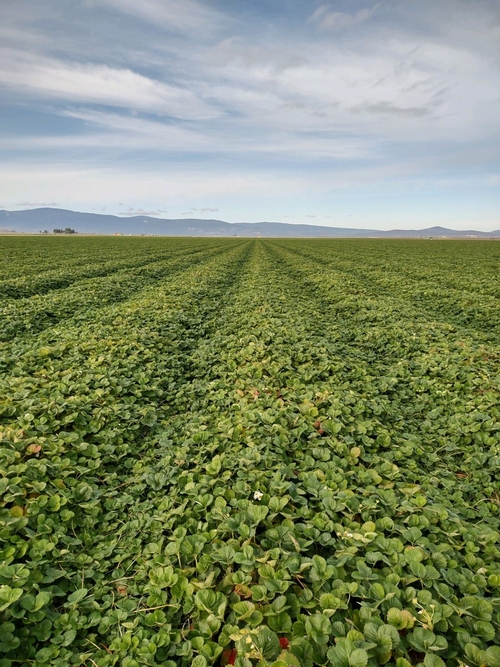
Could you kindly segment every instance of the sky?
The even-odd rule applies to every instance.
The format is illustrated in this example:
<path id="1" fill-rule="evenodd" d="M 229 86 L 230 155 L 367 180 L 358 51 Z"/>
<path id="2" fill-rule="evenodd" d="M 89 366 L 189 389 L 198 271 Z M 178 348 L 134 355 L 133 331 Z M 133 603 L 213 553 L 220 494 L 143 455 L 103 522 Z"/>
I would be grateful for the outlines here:
<path id="1" fill-rule="evenodd" d="M 0 208 L 15 210 L 49 206 L 123 215 L 148 214 L 166 218 L 207 218 L 238 222 L 272 221 L 374 229 L 422 228 L 434 225 L 489 231 L 500 227 L 500 0 L 370 0 L 42 0 L 0 0 Z"/>

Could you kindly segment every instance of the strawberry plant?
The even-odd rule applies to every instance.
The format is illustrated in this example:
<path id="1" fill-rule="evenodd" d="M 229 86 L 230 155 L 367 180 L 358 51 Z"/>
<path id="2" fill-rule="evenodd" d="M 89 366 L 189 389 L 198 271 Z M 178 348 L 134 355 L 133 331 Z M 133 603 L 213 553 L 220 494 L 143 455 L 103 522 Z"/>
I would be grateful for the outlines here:
<path id="1" fill-rule="evenodd" d="M 0 667 L 66 665 L 294 667 L 455 666 L 496 667 L 500 666 L 500 424 L 498 359 L 497 244 L 457 242 L 146 239 L 48 239 L 8 238 L 1 242 L 19 264 L 22 250 L 37 258 L 42 242 L 54 250 L 44 254 L 40 272 L 20 270 L 16 293 L 12 276 L 0 276 L 6 298 L 1 343 L 0 468 Z M 58 243 L 71 251 L 65 264 Z"/>

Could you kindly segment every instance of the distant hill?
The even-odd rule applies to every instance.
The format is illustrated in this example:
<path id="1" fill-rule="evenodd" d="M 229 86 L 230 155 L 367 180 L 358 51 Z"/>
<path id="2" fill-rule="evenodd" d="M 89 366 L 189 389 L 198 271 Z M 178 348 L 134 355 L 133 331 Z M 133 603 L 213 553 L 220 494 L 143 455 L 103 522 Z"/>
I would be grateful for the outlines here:
<path id="1" fill-rule="evenodd" d="M 176 236 L 204 236 L 208 237 L 221 236 L 287 238 L 349 238 L 422 238 L 500 238 L 500 230 L 489 232 L 453 230 L 441 227 L 434 227 L 418 230 L 392 230 L 388 231 L 269 222 L 245 223 L 230 223 L 218 220 L 186 219 L 162 219 L 146 216 L 123 217 L 91 213 L 85 213 L 53 208 L 39 208 L 25 211 L 12 211 L 0 210 L 0 233 L 8 233 L 14 231 L 24 233 L 35 233 L 47 229 L 50 233 L 55 228 L 63 228 L 70 227 L 83 234 L 118 234 Z"/>

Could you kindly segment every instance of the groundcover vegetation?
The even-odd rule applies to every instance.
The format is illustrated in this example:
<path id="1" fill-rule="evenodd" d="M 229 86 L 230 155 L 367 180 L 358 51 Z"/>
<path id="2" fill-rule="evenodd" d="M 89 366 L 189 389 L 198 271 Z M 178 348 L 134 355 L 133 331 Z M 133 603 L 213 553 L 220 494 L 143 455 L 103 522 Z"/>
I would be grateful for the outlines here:
<path id="1" fill-rule="evenodd" d="M 310 241 L 53 238 L 3 238 L 1 244 L 7 261 L 0 276 L 2 303 L 0 373 L 0 667 L 90 665 L 95 667 L 180 666 L 366 667 L 375 665 L 500 667 L 500 505 L 499 244 L 490 242 L 384 241 Z"/>

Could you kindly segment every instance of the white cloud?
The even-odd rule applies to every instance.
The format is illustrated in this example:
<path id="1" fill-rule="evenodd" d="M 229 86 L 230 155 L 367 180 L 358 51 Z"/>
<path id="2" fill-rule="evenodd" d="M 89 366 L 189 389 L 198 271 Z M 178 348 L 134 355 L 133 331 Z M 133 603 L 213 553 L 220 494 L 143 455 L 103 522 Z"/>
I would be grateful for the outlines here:
<path id="1" fill-rule="evenodd" d="M 15 204 L 16 207 L 25 208 L 51 207 L 57 207 L 59 206 L 57 202 L 49 202 L 51 203 L 44 202 L 40 202 L 22 201 L 24 202 L 19 202 Z"/>
<path id="2" fill-rule="evenodd" d="M 141 208 L 135 209 L 132 207 L 128 207 L 126 211 L 120 213 L 121 216 L 131 217 L 138 216 L 161 217 L 168 213 L 168 211 L 164 209 L 148 210 Z"/>
<path id="3" fill-rule="evenodd" d="M 213 142 L 201 130 L 186 128 L 174 123 L 169 123 L 141 118 L 135 115 L 129 116 L 123 114 L 77 109 L 63 111 L 64 116 L 84 121 L 91 128 L 96 128 L 106 131 L 93 134 L 86 134 L 79 137 L 82 145 L 103 142 L 110 147 L 116 147 L 123 146 L 129 148 L 174 151 L 204 151 L 213 148 Z M 55 137 L 50 140 L 57 143 L 58 139 Z"/>
<path id="4" fill-rule="evenodd" d="M 271 196 L 277 193 L 304 192 L 315 180 L 314 176 L 268 174 L 264 171 L 259 172 L 243 169 L 238 171 L 227 169 L 208 172 L 201 168 L 183 167 L 177 164 L 170 166 L 152 165 L 148 168 L 142 165 L 135 168 L 92 168 L 64 167 L 57 164 L 47 165 L 20 163 L 0 166 L 0 197 L 7 202 L 21 201 L 26 190 L 36 196 L 44 194 L 51 198 L 55 193 L 64 194 L 65 200 L 59 199 L 60 205 L 65 207 L 71 201 L 93 205 L 119 201 L 129 202 L 132 195 L 134 199 L 155 202 L 160 192 L 166 205 L 172 210 L 171 203 L 214 200 L 218 197 Z"/>
<path id="5" fill-rule="evenodd" d="M 139 150 L 153 152 L 156 160 L 159 155 L 187 154 L 264 155 L 296 155 L 308 160 L 321 157 L 348 160 L 376 157 L 376 146 L 368 147 L 367 142 L 340 136 L 328 136 L 305 133 L 301 135 L 285 131 L 274 133 L 266 141 L 256 140 L 256 134 L 263 131 L 257 127 L 249 127 L 243 132 L 239 122 L 228 132 L 228 126 L 209 130 L 196 127 L 192 129 L 168 123 L 123 114 L 84 110 L 62 111 L 62 116 L 85 121 L 86 129 L 77 134 L 40 136 L 25 135 L 1 139 L 4 149 L 32 152 L 36 150 L 53 152 L 60 151 L 73 152 L 90 148 L 116 150 Z"/>
<path id="6" fill-rule="evenodd" d="M 185 119 L 197 119 L 215 117 L 218 112 L 197 97 L 192 91 L 152 79 L 127 69 L 120 69 L 100 64 L 71 63 L 10 49 L 1 49 L 0 54 L 0 85 L 17 91 L 47 98 L 60 98 L 74 102 L 83 102 L 150 111 Z"/>
<path id="7" fill-rule="evenodd" d="M 218 208 L 206 207 L 202 208 L 191 208 L 189 209 L 189 213 L 199 212 L 203 213 L 210 212 L 218 212 L 219 210 Z"/>
<path id="8" fill-rule="evenodd" d="M 302 42 L 281 44 L 272 48 L 240 39 L 231 39 L 214 49 L 208 77 L 211 94 L 221 107 L 237 111 L 241 118 L 270 131 L 332 131 L 365 138 L 373 136 L 414 141 L 472 137 L 490 133 L 498 115 L 498 90 L 500 79 L 498 69 L 475 53 L 451 44 L 441 43 L 436 39 L 419 39 L 400 30 L 385 31 L 376 30 L 372 35 L 354 38 L 340 45 L 330 39 L 313 44 Z"/>
<path id="9" fill-rule="evenodd" d="M 227 16 L 204 4 L 195 0 L 101 0 L 106 4 L 110 5 L 117 10 L 140 18 L 158 27 L 162 27 L 171 31 L 201 34 L 205 35 L 226 25 L 228 21 Z"/>
<path id="10" fill-rule="evenodd" d="M 328 31 L 342 29 L 370 19 L 378 7 L 378 4 L 370 8 L 364 8 L 352 14 L 336 11 L 332 11 L 328 5 L 323 5 L 317 9 L 309 19 L 310 22 L 314 22 L 319 30 Z"/>

